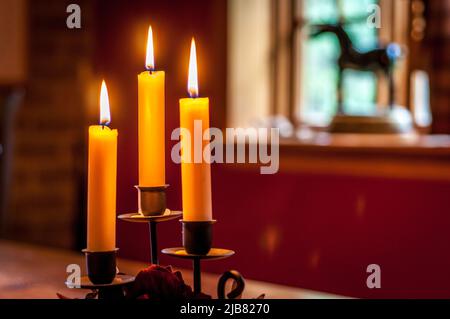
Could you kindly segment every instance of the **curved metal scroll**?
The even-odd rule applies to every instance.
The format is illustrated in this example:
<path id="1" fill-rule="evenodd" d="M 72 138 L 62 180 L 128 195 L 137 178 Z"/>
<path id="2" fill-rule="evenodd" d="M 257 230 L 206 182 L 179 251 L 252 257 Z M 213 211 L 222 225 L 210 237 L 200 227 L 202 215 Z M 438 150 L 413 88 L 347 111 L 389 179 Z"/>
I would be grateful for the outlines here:
<path id="1" fill-rule="evenodd" d="M 226 297 L 229 299 L 236 299 L 240 298 L 245 288 L 245 283 L 244 279 L 240 273 L 236 270 L 229 270 L 222 274 L 222 275 L 219 279 L 218 283 L 217 290 L 218 299 L 226 299 Z M 233 287 L 231 291 L 225 296 L 225 292 L 226 284 L 230 279 L 233 280 Z"/>

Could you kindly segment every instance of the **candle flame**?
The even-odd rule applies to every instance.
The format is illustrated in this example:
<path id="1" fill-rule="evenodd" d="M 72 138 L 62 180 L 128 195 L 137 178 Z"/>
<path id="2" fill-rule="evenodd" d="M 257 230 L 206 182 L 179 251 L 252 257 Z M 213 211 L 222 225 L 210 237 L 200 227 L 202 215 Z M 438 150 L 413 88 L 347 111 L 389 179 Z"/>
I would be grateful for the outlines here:
<path id="1" fill-rule="evenodd" d="M 191 42 L 190 57 L 189 64 L 188 85 L 188 92 L 190 97 L 193 98 L 198 97 L 199 94 L 198 83 L 197 64 L 196 47 L 194 38 L 193 37 Z"/>
<path id="2" fill-rule="evenodd" d="M 105 81 L 103 80 L 101 85 L 100 100 L 100 124 L 103 125 L 107 125 L 109 124 L 111 120 L 109 102 L 108 93 Z"/>
<path id="3" fill-rule="evenodd" d="M 146 69 L 150 71 L 153 71 L 155 67 L 154 60 L 154 56 L 153 39 L 153 35 L 152 28 L 153 27 L 149 26 L 148 33 L 147 45 L 146 58 Z"/>

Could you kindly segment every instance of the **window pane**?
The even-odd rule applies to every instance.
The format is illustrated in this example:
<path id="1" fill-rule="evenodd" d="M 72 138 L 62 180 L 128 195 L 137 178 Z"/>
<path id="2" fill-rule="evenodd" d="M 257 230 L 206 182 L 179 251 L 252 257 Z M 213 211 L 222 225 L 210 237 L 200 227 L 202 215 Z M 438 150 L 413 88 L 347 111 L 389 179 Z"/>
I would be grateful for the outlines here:
<path id="1" fill-rule="evenodd" d="M 306 20 L 310 23 L 336 23 L 338 20 L 338 12 L 335 0 L 304 0 L 304 16 Z"/>
<path id="2" fill-rule="evenodd" d="M 376 48 L 378 44 L 378 33 L 375 28 L 368 27 L 366 21 L 362 22 L 358 21 L 350 23 L 345 26 L 345 31 L 347 32 L 356 48 L 357 49 L 363 52 L 371 50 Z"/>
<path id="3" fill-rule="evenodd" d="M 301 71 L 302 75 L 302 118 L 316 124 L 326 124 L 336 112 L 337 106 L 337 79 L 338 73 L 337 60 L 340 54 L 340 47 L 335 34 L 323 34 L 316 38 L 307 40 L 302 43 L 303 58 Z M 349 35 L 356 49 L 363 52 L 374 49 L 378 43 L 377 30 L 368 26 L 366 21 L 369 14 L 368 9 L 370 4 L 377 3 L 377 0 L 341 0 L 338 7 L 339 1 L 333 0 L 304 0 L 304 16 L 309 24 L 335 24 L 339 19 L 339 8 L 341 8 L 345 24 L 345 30 Z M 375 111 L 376 90 L 377 80 L 373 73 L 349 70 L 345 70 L 344 75 L 343 89 L 344 97 L 344 110 L 350 114 L 369 114 Z"/>
<path id="4" fill-rule="evenodd" d="M 341 2 L 342 6 L 343 14 L 346 19 L 359 18 L 362 16 L 365 16 L 369 13 L 367 11 L 369 7 L 369 5 L 378 3 L 378 1 L 376 0 L 337 0 L 337 2 Z M 332 0 L 335 1 L 336 3 L 336 0 Z"/>
<path id="5" fill-rule="evenodd" d="M 375 111 L 375 107 L 374 103 L 376 96 L 376 78 L 374 74 L 375 73 L 350 70 L 346 70 L 344 73 L 344 81 L 343 88 L 345 99 L 345 110 L 348 114 L 359 115 L 372 115 Z"/>
<path id="6" fill-rule="evenodd" d="M 305 111 L 303 115 L 308 121 L 317 122 L 317 124 L 324 124 L 335 111 L 337 106 L 336 95 L 336 86 L 338 73 L 338 69 L 335 62 L 338 57 L 339 51 L 339 47 L 338 42 L 334 36 L 329 34 L 325 34 L 319 38 L 307 42 L 304 48 L 304 60 L 302 66 L 302 73 L 303 95 L 305 107 L 301 109 Z"/>

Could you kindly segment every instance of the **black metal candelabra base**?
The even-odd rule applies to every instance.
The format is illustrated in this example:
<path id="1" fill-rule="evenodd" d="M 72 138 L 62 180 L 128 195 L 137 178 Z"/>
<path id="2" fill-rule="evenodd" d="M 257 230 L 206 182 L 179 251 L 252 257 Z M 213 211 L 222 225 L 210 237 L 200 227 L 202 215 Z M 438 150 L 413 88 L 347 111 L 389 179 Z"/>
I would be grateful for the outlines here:
<path id="1" fill-rule="evenodd" d="M 150 254 L 150 260 L 152 264 L 159 265 L 159 255 L 157 237 L 157 224 L 163 222 L 172 220 L 180 218 L 182 216 L 182 212 L 178 211 L 172 211 L 168 209 L 161 215 L 145 216 L 139 213 L 135 213 L 119 215 L 118 219 L 130 222 L 145 223 L 149 224 Z"/>
<path id="2" fill-rule="evenodd" d="M 125 288 L 133 284 L 135 277 L 133 276 L 122 274 L 117 274 L 114 279 L 110 283 L 104 284 L 96 284 L 92 283 L 88 276 L 82 276 L 79 283 L 75 282 L 71 282 L 67 281 L 66 286 L 73 289 L 85 289 L 92 291 L 86 295 L 86 299 L 93 299 L 97 297 L 99 299 L 110 299 L 116 300 L 125 298 Z"/>
<path id="3" fill-rule="evenodd" d="M 138 213 L 124 214 L 118 216 L 119 219 L 130 222 L 148 223 L 149 229 L 150 260 L 152 264 L 159 265 L 157 234 L 157 225 L 158 223 L 176 219 L 182 216 L 182 212 L 169 210 L 166 206 L 166 189 L 170 186 L 167 184 L 164 185 L 151 187 L 139 186 L 140 185 L 135 186 L 138 191 L 138 207 L 139 205 Z"/>
<path id="4" fill-rule="evenodd" d="M 217 260 L 227 258 L 233 255 L 236 253 L 232 250 L 216 248 L 211 248 L 207 254 L 201 255 L 194 254 L 190 254 L 182 247 L 177 247 L 175 248 L 167 248 L 162 250 L 162 253 L 173 257 L 192 260 L 193 266 L 193 277 L 194 289 L 193 287 L 194 294 L 198 295 L 202 292 L 201 277 L 201 260 Z"/>

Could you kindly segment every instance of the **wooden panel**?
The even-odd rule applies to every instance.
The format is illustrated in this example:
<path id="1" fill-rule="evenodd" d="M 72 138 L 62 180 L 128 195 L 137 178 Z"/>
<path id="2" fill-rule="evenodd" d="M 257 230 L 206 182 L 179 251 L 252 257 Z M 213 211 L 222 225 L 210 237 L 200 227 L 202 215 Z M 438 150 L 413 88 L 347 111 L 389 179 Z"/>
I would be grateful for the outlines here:
<path id="1" fill-rule="evenodd" d="M 8 85 L 20 83 L 24 81 L 26 76 L 25 47 L 26 47 L 26 0 L 2 0 L 0 3 L 0 85 Z"/>
<path id="2" fill-rule="evenodd" d="M 376 135 L 312 133 L 310 138 L 302 141 L 295 139 L 281 141 L 280 150 L 280 173 L 293 173 L 334 174 L 346 176 L 379 177 L 409 179 L 432 180 L 450 181 L 450 135 Z M 238 169 L 247 169 L 252 167 L 259 166 L 259 164 L 231 164 Z"/>

